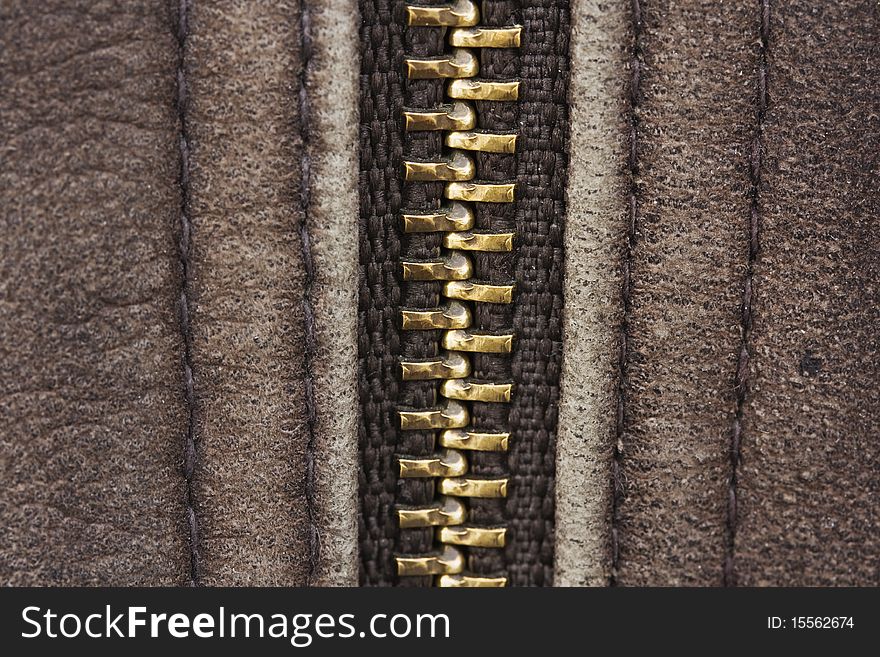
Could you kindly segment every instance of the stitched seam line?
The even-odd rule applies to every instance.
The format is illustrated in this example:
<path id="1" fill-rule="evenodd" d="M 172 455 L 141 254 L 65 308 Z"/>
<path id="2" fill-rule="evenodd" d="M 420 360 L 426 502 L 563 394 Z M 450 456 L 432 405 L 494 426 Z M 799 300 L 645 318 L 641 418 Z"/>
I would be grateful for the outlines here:
<path id="1" fill-rule="evenodd" d="M 311 192 L 311 145 L 310 102 L 307 85 L 311 73 L 312 55 L 312 45 L 310 27 L 310 12 L 308 1 L 300 4 L 300 22 L 301 66 L 298 75 L 300 122 L 300 134 L 302 150 L 301 169 L 301 200 L 302 217 L 300 232 L 303 259 L 306 276 L 303 299 L 304 329 L 305 333 L 304 374 L 307 437 L 306 452 L 305 484 L 309 547 L 309 566 L 305 585 L 310 585 L 317 571 L 319 560 L 319 539 L 316 521 L 316 475 L 315 470 L 316 448 L 316 406 L 313 370 L 317 347 L 316 330 L 312 295 L 315 278 L 315 265 L 309 232 Z"/>
<path id="2" fill-rule="evenodd" d="M 748 373 L 750 361 L 749 344 L 753 321 L 753 289 L 755 265 L 759 250 L 761 172 L 763 156 L 763 133 L 768 100 L 767 78 L 768 64 L 770 0 L 759 0 L 760 12 L 760 43 L 758 72 L 758 89 L 755 134 L 752 141 L 749 166 L 750 192 L 749 249 L 747 268 L 743 285 L 741 317 L 741 344 L 735 377 L 736 409 L 731 433 L 730 452 L 731 474 L 728 489 L 728 510 L 726 532 L 725 557 L 723 567 L 723 582 L 725 586 L 736 586 L 735 557 L 735 543 L 737 523 L 738 468 L 741 458 L 744 410 L 748 384 Z"/>
<path id="3" fill-rule="evenodd" d="M 622 271 L 622 316 L 619 334 L 619 350 L 616 429 L 612 465 L 612 507 L 611 520 L 612 564 L 609 586 L 616 586 L 619 568 L 619 522 L 620 508 L 625 492 L 621 471 L 623 459 L 623 440 L 625 432 L 625 416 L 627 400 L 628 356 L 628 342 L 631 308 L 631 273 L 636 237 L 636 228 L 638 216 L 638 113 L 640 81 L 642 21 L 640 0 L 631 0 L 633 44 L 630 63 L 631 71 L 629 103 L 629 143 L 630 147 L 628 158 L 629 186 L 628 198 L 629 206 L 629 220 Z"/>
<path id="4" fill-rule="evenodd" d="M 179 324 L 184 346 L 184 383 L 187 424 L 184 442 L 185 513 L 189 535 L 190 559 L 189 586 L 198 586 L 200 574 L 199 531 L 194 498 L 194 473 L 198 456 L 195 443 L 195 402 L 193 364 L 193 343 L 190 308 L 191 288 L 191 265 L 192 227 L 187 213 L 190 201 L 189 178 L 189 139 L 187 119 L 187 84 L 185 64 L 185 51 L 188 34 L 188 22 L 191 0 L 180 0 L 177 25 L 178 56 L 176 106 L 178 114 L 180 159 L 180 174 L 179 183 L 181 194 L 179 256 L 181 271 L 181 281 L 179 303 Z"/>

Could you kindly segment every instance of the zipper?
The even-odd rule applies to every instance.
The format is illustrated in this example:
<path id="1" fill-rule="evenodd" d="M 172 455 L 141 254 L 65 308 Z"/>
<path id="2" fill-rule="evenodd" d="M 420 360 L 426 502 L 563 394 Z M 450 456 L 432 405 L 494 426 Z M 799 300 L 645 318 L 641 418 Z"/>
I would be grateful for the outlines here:
<path id="1" fill-rule="evenodd" d="M 446 51 L 437 57 L 406 56 L 405 73 L 409 80 L 445 81 L 445 104 L 431 109 L 403 109 L 402 126 L 407 134 L 434 132 L 442 134 L 444 157 L 428 161 L 403 158 L 404 181 L 434 183 L 427 189 L 442 189 L 441 198 L 429 199 L 437 209 L 402 212 L 400 220 L 404 234 L 428 233 L 440 235 L 440 255 L 428 259 L 403 257 L 399 263 L 402 280 L 440 284 L 441 307 L 403 308 L 399 320 L 402 331 L 431 331 L 440 336 L 432 358 L 400 358 L 400 381 L 433 383 L 435 405 L 423 408 L 397 407 L 400 431 L 422 431 L 433 436 L 436 452 L 428 456 L 396 455 L 400 479 L 434 483 L 434 502 L 424 506 L 397 505 L 396 512 L 400 529 L 433 530 L 433 549 L 423 554 L 396 554 L 397 573 L 401 578 L 428 577 L 439 587 L 503 587 L 508 583 L 505 573 L 479 574 L 470 571 L 468 558 L 484 550 L 504 549 L 508 526 L 480 523 L 476 510 L 483 501 L 500 501 L 508 495 L 508 477 L 474 473 L 470 464 L 488 453 L 505 454 L 513 437 L 503 424 L 506 412 L 498 413 L 491 407 L 510 407 L 514 383 L 476 376 L 488 368 L 475 366 L 475 359 L 510 358 L 514 345 L 514 331 L 488 331 L 475 328 L 474 317 L 514 303 L 515 286 L 512 281 L 481 280 L 477 259 L 514 253 L 516 235 L 508 230 L 475 230 L 475 215 L 491 205 L 515 203 L 515 182 L 480 179 L 479 157 L 490 154 L 483 167 L 491 166 L 494 157 L 516 158 L 517 132 L 479 129 L 481 107 L 518 101 L 520 81 L 479 78 L 482 49 L 519 49 L 522 29 L 519 25 L 481 25 L 479 8 L 473 0 L 455 0 L 444 6 L 406 5 L 406 20 L 409 27 L 443 30 L 446 37 Z M 474 423 L 475 407 L 497 419 L 490 431 Z"/>

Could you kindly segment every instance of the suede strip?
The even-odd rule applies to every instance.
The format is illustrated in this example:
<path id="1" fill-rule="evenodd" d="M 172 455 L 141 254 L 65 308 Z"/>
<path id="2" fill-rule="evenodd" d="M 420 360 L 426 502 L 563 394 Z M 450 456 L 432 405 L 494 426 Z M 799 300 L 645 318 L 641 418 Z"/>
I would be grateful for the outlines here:
<path id="1" fill-rule="evenodd" d="M 738 483 L 733 572 L 738 583 L 745 585 L 869 586 L 880 584 L 880 512 L 877 501 L 880 494 L 880 358 L 876 333 L 880 322 L 880 196 L 877 173 L 880 162 L 880 93 L 876 77 L 880 18 L 875 2 L 821 3 L 773 0 L 770 4 L 767 91 L 769 100 L 763 133 L 762 187 L 759 191 L 759 248 L 753 284 L 753 322 Z"/>
<path id="2" fill-rule="evenodd" d="M 316 351 L 311 370 L 315 385 L 315 522 L 318 532 L 317 564 L 310 583 L 316 585 L 353 586 L 358 584 L 357 474 L 358 468 L 357 436 L 359 416 L 357 377 L 358 199 L 358 9 L 356 0 L 336 1 L 308 0 L 311 51 L 305 83 L 310 103 L 309 154 L 311 170 L 309 225 L 315 267 L 312 306 L 315 318 Z"/>
<path id="3" fill-rule="evenodd" d="M 575 0 L 571 7 L 570 161 L 567 188 L 567 219 L 565 229 L 565 256 L 563 350 L 557 452 L 555 586 L 601 586 L 609 582 L 611 563 L 611 457 L 617 414 L 618 335 L 615 330 L 621 323 L 621 267 L 624 256 L 628 214 L 629 175 L 627 168 L 627 145 L 621 137 L 629 132 L 628 65 L 631 53 L 630 14 L 623 4 L 612 6 L 597 0 Z"/>
<path id="4" fill-rule="evenodd" d="M 3 2 L 0 68 L 5 74 L 0 105 L 2 136 L 0 267 L 0 452 L 3 485 L 0 500 L 0 582 L 7 585 L 181 585 L 189 578 L 190 554 L 186 539 L 182 461 L 187 415 L 184 408 L 182 339 L 177 316 L 180 279 L 177 240 L 181 210 L 179 129 L 175 107 L 177 54 L 174 16 L 163 3 L 46 2 Z"/>
<path id="5" fill-rule="evenodd" d="M 189 214 L 192 227 L 192 317 L 197 459 L 194 498 L 200 529 L 200 583 L 207 585 L 300 585 L 306 583 L 311 566 L 306 471 L 308 428 L 305 398 L 303 295 L 306 278 L 300 234 L 303 218 L 301 181 L 300 100 L 297 92 L 301 42 L 298 10 L 272 2 L 191 3 L 185 59 L 186 123 L 190 147 Z"/>
<path id="6" fill-rule="evenodd" d="M 754 131 L 758 16 L 754 3 L 719 3 L 712 0 L 639 0 L 631 19 L 639 34 L 631 66 L 638 66 L 631 100 L 635 151 L 631 161 L 634 228 L 632 254 L 627 263 L 631 283 L 625 287 L 625 329 L 617 501 L 612 529 L 618 537 L 614 583 L 622 585 L 716 585 L 722 583 L 730 465 L 730 430 L 736 410 L 735 373 L 740 344 L 742 283 L 748 261 L 749 213 L 748 146 Z"/>

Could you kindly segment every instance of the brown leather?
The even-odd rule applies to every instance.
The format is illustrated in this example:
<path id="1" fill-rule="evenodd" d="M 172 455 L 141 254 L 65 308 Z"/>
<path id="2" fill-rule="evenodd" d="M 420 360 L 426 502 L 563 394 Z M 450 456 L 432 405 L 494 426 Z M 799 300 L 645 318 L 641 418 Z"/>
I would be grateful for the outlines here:
<path id="1" fill-rule="evenodd" d="M 356 240 L 338 237 L 356 204 L 354 71 L 339 71 L 342 60 L 327 48 L 351 16 L 351 7 L 310 7 L 307 25 L 296 10 L 269 2 L 184 3 L 183 26 L 176 5 L 129 4 L 124 11 L 68 3 L 37 14 L 24 3 L 5 9 L 3 64 L 9 80 L 1 105 L 3 124 L 13 127 L 4 141 L 2 351 L 3 492 L 0 507 L 5 539 L 0 548 L 0 580 L 6 584 L 350 584 L 356 582 L 355 338 Z M 300 43 L 311 41 L 308 70 L 302 74 Z M 192 435 L 191 474 L 183 467 L 187 435 Z M 304 153 L 308 152 L 312 179 L 304 183 Z M 315 114 L 307 123 L 301 116 L 304 104 Z M 193 371 L 192 386 L 186 385 L 185 365 Z M 316 403 L 306 403 L 307 381 Z M 310 286 L 306 253 L 314 266 Z"/>
<path id="2" fill-rule="evenodd" d="M 768 93 L 770 100 L 764 130 L 765 163 L 760 199 L 760 252 L 756 263 L 751 358 L 739 481 L 739 517 L 733 566 L 739 583 L 746 585 L 877 585 L 880 581 L 880 512 L 877 501 L 880 494 L 880 356 L 877 334 L 880 323 L 880 194 L 876 180 L 880 156 L 880 94 L 874 73 L 880 63 L 877 3 L 861 0 L 845 3 L 773 2 L 770 23 Z"/>
<path id="3" fill-rule="evenodd" d="M 300 55 L 299 11 L 273 2 L 245 3 L 191 3 L 186 41 L 186 136 L 190 150 L 189 209 L 192 226 L 192 295 L 193 365 L 196 399 L 196 462 L 194 496 L 200 539 L 199 581 L 204 584 L 303 585 L 309 572 L 309 538 L 305 467 L 308 430 L 303 384 L 305 347 L 302 308 L 306 275 L 299 232 L 302 220 L 299 159 L 301 151 L 299 98 L 289 90 L 296 87 Z"/>
<path id="4" fill-rule="evenodd" d="M 610 524 L 617 539 L 617 559 L 603 551 L 605 525 L 584 532 L 591 510 L 570 506 L 583 520 L 580 530 L 564 526 L 567 555 L 579 549 L 590 568 L 615 565 L 611 582 L 622 585 L 659 584 L 833 585 L 878 583 L 878 423 L 878 245 L 877 214 L 878 92 L 869 72 L 876 68 L 877 14 L 871 2 L 819 3 L 794 0 L 748 3 L 636 1 L 629 8 L 630 36 L 618 44 L 629 51 L 629 75 L 639 93 L 629 102 L 637 146 L 629 159 L 635 194 L 632 257 L 614 258 L 629 283 L 620 286 L 629 311 L 622 330 L 624 351 L 617 511 Z M 603 402 L 612 373 L 596 377 L 585 390 L 564 392 L 562 408 Z M 590 317 L 606 306 L 606 298 L 567 295 L 566 314 Z M 585 59 L 610 57 L 602 36 L 583 32 L 577 47 Z M 610 190 L 616 175 L 615 161 L 609 157 L 576 166 L 577 175 L 592 164 Z M 566 275 L 591 279 L 602 271 L 589 259 L 573 264 L 570 253 Z M 606 493 L 588 459 L 582 467 L 592 487 L 582 492 L 602 500 Z M 589 568 L 567 562 L 567 582 L 588 582 Z M 610 152 L 621 153 L 629 146 L 616 136 L 595 136 Z M 588 439 L 602 448 L 602 428 L 583 423 Z M 614 208 L 632 208 L 627 191 L 620 191 Z M 583 116 L 572 128 L 574 134 L 595 129 Z M 580 420 L 562 414 L 562 436 Z M 597 352 L 599 372 L 606 372 L 611 356 Z M 589 459 L 595 451 L 571 453 L 570 458 Z M 590 541 L 596 546 L 585 555 L 581 546 Z"/>
<path id="5" fill-rule="evenodd" d="M 182 459 L 186 419 L 182 393 L 182 346 L 175 308 L 180 276 L 175 235 L 180 207 L 178 134 L 173 106 L 176 53 L 171 14 L 158 2 L 132 2 L 95 8 L 91 2 L 66 2 L 62 8 L 10 1 L 3 4 L 3 45 L 0 56 L 4 79 L 0 103 L 2 135 L 0 202 L 3 212 L 0 313 L 0 453 L 2 457 L 0 582 L 19 585 L 146 584 L 184 584 L 190 568 L 184 523 Z"/>
<path id="6" fill-rule="evenodd" d="M 683 2 L 642 2 L 636 136 L 636 222 L 631 268 L 620 465 L 622 491 L 616 523 L 620 556 L 615 580 L 622 585 L 709 585 L 722 583 L 728 494 L 730 433 L 737 399 L 733 384 L 740 344 L 740 310 L 743 278 L 747 262 L 749 206 L 747 149 L 755 124 L 755 45 L 759 15 L 752 3 L 720 3 L 709 0 Z"/>

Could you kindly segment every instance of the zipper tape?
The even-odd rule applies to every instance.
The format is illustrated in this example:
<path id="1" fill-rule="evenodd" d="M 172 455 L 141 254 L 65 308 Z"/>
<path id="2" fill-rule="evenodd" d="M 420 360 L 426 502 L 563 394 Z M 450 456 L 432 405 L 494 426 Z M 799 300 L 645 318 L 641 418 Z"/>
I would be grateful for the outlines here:
<path id="1" fill-rule="evenodd" d="M 432 408 L 397 408 L 401 431 L 433 430 L 439 451 L 429 457 L 398 454 L 399 478 L 434 481 L 436 501 L 423 507 L 398 505 L 397 516 L 401 528 L 435 528 L 435 550 L 425 554 L 398 554 L 395 558 L 399 577 L 434 577 L 434 584 L 441 587 L 501 587 L 508 582 L 503 573 L 490 577 L 467 572 L 468 548 L 502 549 L 507 538 L 507 526 L 481 526 L 470 519 L 469 505 L 473 499 L 501 499 L 507 496 L 508 478 L 471 475 L 467 453 L 506 452 L 513 438 L 508 431 L 488 431 L 471 427 L 470 403 L 510 404 L 514 387 L 512 382 L 474 379 L 471 356 L 510 357 L 515 339 L 513 331 L 493 333 L 471 328 L 477 304 L 512 304 L 515 285 L 474 279 L 474 259 L 484 254 L 511 253 L 515 247 L 516 233 L 474 230 L 475 203 L 510 204 L 516 199 L 515 182 L 475 181 L 478 167 L 475 158 L 484 153 L 515 157 L 518 135 L 513 132 L 493 132 L 476 129 L 480 117 L 473 101 L 513 102 L 519 98 L 519 80 L 480 80 L 478 48 L 519 48 L 522 26 L 480 26 L 480 11 L 473 0 L 456 0 L 441 6 L 407 6 L 407 25 L 446 29 L 447 52 L 441 56 L 405 58 L 405 72 L 411 80 L 446 80 L 446 102 L 433 109 L 403 110 L 403 122 L 406 132 L 441 131 L 447 152 L 443 158 L 430 161 L 410 159 L 403 161 L 404 180 L 445 184 L 438 212 L 402 212 L 401 222 L 404 233 L 442 233 L 443 254 L 427 260 L 402 259 L 400 263 L 402 281 L 442 281 L 442 308 L 404 308 L 400 320 L 403 331 L 441 330 L 436 358 L 400 359 L 400 376 L 403 381 L 436 381 L 438 405 Z"/>

